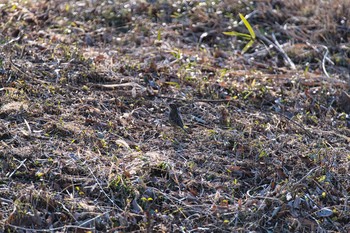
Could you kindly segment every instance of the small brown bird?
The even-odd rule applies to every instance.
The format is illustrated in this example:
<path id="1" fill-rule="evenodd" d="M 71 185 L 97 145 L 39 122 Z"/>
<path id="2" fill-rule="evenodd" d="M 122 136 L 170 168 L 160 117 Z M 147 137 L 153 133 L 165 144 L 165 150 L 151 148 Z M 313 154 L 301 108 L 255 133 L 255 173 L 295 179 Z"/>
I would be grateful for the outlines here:
<path id="1" fill-rule="evenodd" d="M 179 127 L 187 133 L 189 132 L 184 128 L 184 124 L 182 120 L 181 116 L 176 105 L 177 104 L 169 104 L 170 108 L 169 121 L 170 119 L 171 124 Z"/>
<path id="2" fill-rule="evenodd" d="M 226 127 L 230 127 L 231 125 L 230 115 L 228 109 L 226 107 L 222 106 L 219 109 L 221 113 L 221 115 L 219 119 L 220 119 L 220 123 L 221 125 Z"/>

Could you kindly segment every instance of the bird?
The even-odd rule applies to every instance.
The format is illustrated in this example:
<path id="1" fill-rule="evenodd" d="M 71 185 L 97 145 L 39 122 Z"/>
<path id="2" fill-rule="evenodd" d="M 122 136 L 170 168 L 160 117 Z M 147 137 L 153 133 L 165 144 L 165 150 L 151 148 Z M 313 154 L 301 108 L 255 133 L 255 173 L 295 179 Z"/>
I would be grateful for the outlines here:
<path id="1" fill-rule="evenodd" d="M 171 124 L 179 127 L 187 133 L 189 132 L 184 128 L 184 124 L 180 114 L 178 110 L 178 109 L 177 105 L 172 103 L 173 104 L 169 104 L 170 109 L 169 118 Z"/>
<path id="2" fill-rule="evenodd" d="M 228 109 L 225 107 L 223 106 L 218 109 L 221 111 L 220 122 L 221 125 L 226 127 L 230 127 L 231 125 L 230 115 Z"/>

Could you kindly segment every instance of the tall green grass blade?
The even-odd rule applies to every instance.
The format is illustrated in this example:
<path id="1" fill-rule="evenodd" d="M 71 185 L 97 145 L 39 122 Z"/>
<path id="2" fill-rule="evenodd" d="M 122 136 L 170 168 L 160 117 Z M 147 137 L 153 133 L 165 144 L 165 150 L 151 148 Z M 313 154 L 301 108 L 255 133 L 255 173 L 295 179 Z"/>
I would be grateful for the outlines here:
<path id="1" fill-rule="evenodd" d="M 250 24 L 240 12 L 239 15 L 244 24 L 248 30 L 250 34 L 252 39 L 254 40 L 256 37 L 256 35 L 253 29 Z"/>

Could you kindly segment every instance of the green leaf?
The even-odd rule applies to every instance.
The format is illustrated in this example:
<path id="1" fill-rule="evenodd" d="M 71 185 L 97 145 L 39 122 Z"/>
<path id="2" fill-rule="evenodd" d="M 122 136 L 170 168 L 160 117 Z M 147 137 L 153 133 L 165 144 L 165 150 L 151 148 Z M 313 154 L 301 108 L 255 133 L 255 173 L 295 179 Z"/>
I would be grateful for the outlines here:
<path id="1" fill-rule="evenodd" d="M 249 41 L 245 46 L 242 51 L 242 53 L 243 53 L 247 52 L 250 47 L 252 46 L 255 41 L 256 37 L 256 35 L 252 27 L 248 21 L 246 19 L 240 12 L 239 15 L 245 26 L 248 30 L 250 34 L 240 33 L 235 31 L 227 32 L 223 32 L 224 35 L 234 36 L 241 37 L 244 39 L 249 40 Z"/>
<path id="2" fill-rule="evenodd" d="M 254 41 L 255 40 L 250 40 L 243 49 L 242 52 L 243 54 L 253 45 Z"/>
<path id="3" fill-rule="evenodd" d="M 224 35 L 233 36 L 241 37 L 245 39 L 251 40 L 251 35 L 243 33 L 241 33 L 234 31 L 230 31 L 232 32 L 223 32 Z"/>
<path id="4" fill-rule="evenodd" d="M 250 34 L 252 39 L 255 39 L 256 37 L 256 35 L 253 29 L 250 24 L 240 12 L 239 15 L 244 24 L 248 30 Z"/>
<path id="5" fill-rule="evenodd" d="M 158 30 L 157 36 L 157 40 L 160 41 L 161 39 L 161 30 Z"/>

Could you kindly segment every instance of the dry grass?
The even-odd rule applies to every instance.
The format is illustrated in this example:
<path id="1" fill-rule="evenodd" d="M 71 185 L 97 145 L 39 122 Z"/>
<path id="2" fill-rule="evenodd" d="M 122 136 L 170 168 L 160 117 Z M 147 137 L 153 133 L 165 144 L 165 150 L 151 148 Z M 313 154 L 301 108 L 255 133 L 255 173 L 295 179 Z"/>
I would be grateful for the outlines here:
<path id="1" fill-rule="evenodd" d="M 63 1 L 11 1 L 0 5 L 2 17 L 0 41 L 0 159 L 1 163 L 0 222 L 1 230 L 9 232 L 40 231 L 147 232 L 309 232 L 313 231 L 346 232 L 350 230 L 349 220 L 350 162 L 349 75 L 349 2 L 345 0 L 328 1 L 256 1 L 252 2 L 231 0 L 214 2 L 184 1 L 171 4 L 166 2 L 127 1 L 112 4 L 107 1 Z M 248 41 L 223 35 L 224 31 L 246 31 L 244 26 L 236 22 L 239 13 L 252 13 L 248 19 L 259 34 L 259 38 L 245 55 L 240 52 Z M 170 126 L 167 117 L 169 103 L 181 103 L 180 110 L 190 135 Z"/>

